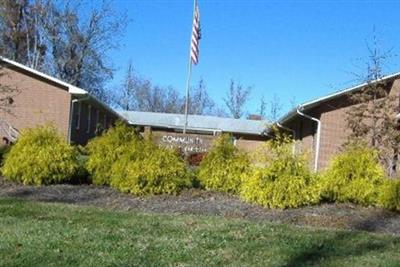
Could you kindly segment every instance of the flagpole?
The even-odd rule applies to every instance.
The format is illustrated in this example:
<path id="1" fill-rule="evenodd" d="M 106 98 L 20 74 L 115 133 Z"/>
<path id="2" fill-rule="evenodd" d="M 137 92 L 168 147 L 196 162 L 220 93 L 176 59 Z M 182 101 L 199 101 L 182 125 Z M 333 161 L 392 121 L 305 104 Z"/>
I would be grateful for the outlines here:
<path id="1" fill-rule="evenodd" d="M 192 73 L 192 66 L 191 51 L 191 47 L 193 26 L 195 14 L 196 2 L 198 0 L 194 0 L 193 3 L 193 13 L 192 24 L 189 47 L 189 61 L 188 74 L 186 88 L 185 107 L 185 117 L 183 130 L 183 134 L 187 134 L 186 133 L 188 122 L 188 116 L 189 96 L 190 84 Z"/>
<path id="2" fill-rule="evenodd" d="M 185 106 L 185 118 L 183 132 L 185 135 L 186 133 L 188 122 L 188 115 L 189 97 L 190 84 L 192 73 L 192 63 L 190 58 L 189 65 L 188 76 L 187 80 L 186 89 Z"/>

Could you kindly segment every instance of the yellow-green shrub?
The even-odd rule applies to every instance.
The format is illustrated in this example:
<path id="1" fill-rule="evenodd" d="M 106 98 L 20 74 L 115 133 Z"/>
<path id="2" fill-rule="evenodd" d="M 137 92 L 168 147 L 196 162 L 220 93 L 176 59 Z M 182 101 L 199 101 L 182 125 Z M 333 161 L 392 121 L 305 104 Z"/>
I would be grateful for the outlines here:
<path id="1" fill-rule="evenodd" d="M 215 141 L 210 151 L 206 155 L 199 165 L 198 178 L 200 182 L 206 189 L 230 193 L 237 193 L 241 183 L 241 175 L 247 171 L 249 167 L 249 160 L 246 154 L 239 151 L 234 145 L 231 140 L 231 135 L 220 135 Z"/>
<path id="2" fill-rule="evenodd" d="M 157 194 L 175 194 L 185 187 L 190 186 L 191 182 L 190 176 L 187 170 L 184 162 L 175 151 L 164 147 L 159 147 L 150 140 L 146 139 L 139 142 L 135 142 L 136 148 L 125 152 L 112 166 L 112 173 L 111 186 L 123 192 L 128 192 L 136 195 Z"/>
<path id="3" fill-rule="evenodd" d="M 354 143 L 347 146 L 344 151 L 334 157 L 329 167 L 325 172 L 322 182 L 323 192 L 323 197 L 329 201 L 352 202 L 359 204 L 366 205 L 376 204 L 379 188 L 383 183 L 385 175 L 382 166 L 380 165 L 377 151 L 368 147 L 367 145 L 360 143 Z"/>
<path id="4" fill-rule="evenodd" d="M 12 146 L 10 150 L 5 156 L 5 160 L 2 169 L 3 175 L 8 179 L 13 181 L 36 185 L 56 183 L 62 182 L 70 179 L 75 175 L 77 168 L 77 158 L 78 154 L 74 147 L 73 147 L 66 142 L 65 138 L 60 135 L 53 126 L 48 125 L 22 131 L 17 142 Z"/>
<path id="5" fill-rule="evenodd" d="M 139 140 L 138 134 L 134 128 L 128 126 L 121 122 L 117 122 L 116 126 L 108 130 L 104 134 L 93 139 L 87 144 L 87 149 L 89 157 L 86 164 L 86 168 L 91 176 L 92 182 L 97 185 L 104 185 L 109 184 L 111 178 L 110 174 L 112 166 L 116 160 L 128 150 L 135 149 L 136 145 Z"/>
<path id="6" fill-rule="evenodd" d="M 395 210 L 400 210 L 400 179 L 385 179 L 385 180 L 383 184 L 380 189 L 378 201 L 378 204 L 383 207 L 388 209 Z"/>
<path id="7" fill-rule="evenodd" d="M 320 198 L 320 190 L 317 182 L 319 178 L 309 170 L 307 158 L 305 154 L 293 154 L 293 142 L 289 137 L 282 135 L 278 135 L 275 140 L 267 141 L 263 147 L 255 153 L 255 165 L 249 174 L 243 176 L 242 185 L 240 193 L 241 198 L 247 201 L 255 203 L 272 208 L 292 208 L 310 204 L 317 203 Z"/>

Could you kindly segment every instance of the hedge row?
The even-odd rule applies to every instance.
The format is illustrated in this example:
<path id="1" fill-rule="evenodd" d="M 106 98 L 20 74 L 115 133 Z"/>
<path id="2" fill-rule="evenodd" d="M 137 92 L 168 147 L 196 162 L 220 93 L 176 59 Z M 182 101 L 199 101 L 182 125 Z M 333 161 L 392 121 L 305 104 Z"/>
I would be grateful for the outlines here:
<path id="1" fill-rule="evenodd" d="M 310 171 L 306 154 L 293 153 L 293 141 L 289 138 L 278 133 L 273 141 L 269 141 L 246 161 L 238 157 L 239 151 L 231 154 L 230 158 L 225 158 L 223 152 L 208 154 L 214 158 L 223 159 L 233 166 L 247 162 L 251 162 L 246 166 L 234 173 L 227 175 L 223 172 L 224 164 L 214 165 L 212 160 L 203 162 L 203 168 L 208 171 L 208 176 L 219 182 L 213 184 L 212 190 L 226 192 L 226 184 L 235 184 L 237 188 L 231 188 L 229 192 L 235 192 L 244 200 L 272 208 L 292 208 L 324 202 L 349 202 L 369 206 L 379 206 L 394 210 L 400 210 L 400 179 L 392 179 L 386 178 L 384 170 L 380 164 L 377 152 L 362 143 L 349 144 L 343 151 L 334 157 L 329 167 L 322 173 L 317 174 Z M 213 151 L 222 151 L 235 148 L 231 143 L 224 142 L 225 149 L 216 149 Z"/>
<path id="2" fill-rule="evenodd" d="M 191 177 L 183 160 L 175 151 L 157 146 L 150 140 L 144 140 L 131 128 L 122 123 L 118 124 L 103 135 L 95 138 L 84 148 L 69 145 L 61 135 L 57 133 L 56 129 L 49 125 L 31 129 L 22 132 L 18 141 L 5 156 L 4 163 L 1 169 L 3 175 L 9 180 L 34 185 L 51 184 L 77 180 L 86 173 L 91 177 L 93 183 L 97 185 L 110 185 L 122 191 L 140 195 L 147 194 L 160 194 L 164 193 L 173 194 L 177 193 L 183 188 L 191 185 Z"/>
<path id="3" fill-rule="evenodd" d="M 176 151 L 158 146 L 149 138 L 144 139 L 132 128 L 120 123 L 101 136 L 94 138 L 85 148 L 70 146 L 50 125 L 24 131 L 18 141 L 4 157 L 4 161 L 1 171 L 10 180 L 23 183 L 36 185 L 58 183 L 89 175 L 95 185 L 109 185 L 123 192 L 128 192 L 136 195 L 155 194 L 176 194 L 181 190 L 199 183 L 204 189 L 234 194 L 246 201 L 273 208 L 290 208 L 314 204 L 324 201 L 335 202 L 351 202 L 363 205 L 374 205 L 396 210 L 400 210 L 400 181 L 386 178 L 378 158 L 377 152 L 363 144 L 352 144 L 334 158 L 325 173 L 317 174 L 310 171 L 306 154 L 293 153 L 293 140 L 277 132 L 274 140 L 268 141 L 256 152 L 251 155 L 239 151 L 234 145 L 229 135 L 221 135 L 215 142 L 212 148 L 201 162 L 196 172 L 189 171 L 184 160 Z"/>

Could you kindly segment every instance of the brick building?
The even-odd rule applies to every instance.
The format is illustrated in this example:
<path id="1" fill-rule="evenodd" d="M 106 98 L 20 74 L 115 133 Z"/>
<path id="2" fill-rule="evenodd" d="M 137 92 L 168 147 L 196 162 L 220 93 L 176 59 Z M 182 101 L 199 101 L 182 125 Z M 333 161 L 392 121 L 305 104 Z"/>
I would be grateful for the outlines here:
<path id="1" fill-rule="evenodd" d="M 234 140 L 234 144 L 239 148 L 245 151 L 253 151 L 263 142 L 268 138 L 266 134 L 269 123 L 259 118 L 253 119 L 240 119 L 224 118 L 212 116 L 196 115 L 188 115 L 188 125 L 186 134 L 182 134 L 184 122 L 184 114 L 175 114 L 146 112 L 124 111 L 119 114 L 127 119 L 130 125 L 137 127 L 143 132 L 150 131 L 156 142 L 160 144 L 172 147 L 179 147 L 184 151 L 189 153 L 206 152 L 217 135 L 223 133 L 227 133 L 231 134 Z"/>
<path id="2" fill-rule="evenodd" d="M 4 109 L 0 110 L 0 137 L 10 140 L 14 140 L 19 131 L 25 128 L 29 128 L 48 123 L 54 124 L 62 135 L 71 143 L 82 144 L 86 144 L 89 138 L 95 136 L 96 129 L 109 127 L 118 119 L 123 119 L 119 114 L 102 102 L 84 90 L 13 61 L 4 58 L 0 58 L 0 85 L 11 89 L 14 91 L 8 94 L 10 106 L 9 112 Z"/>
<path id="3" fill-rule="evenodd" d="M 315 170 L 325 169 L 333 155 L 338 152 L 340 148 L 347 139 L 351 131 L 347 128 L 346 115 L 350 108 L 354 105 L 350 98 L 351 94 L 361 90 L 369 85 L 365 83 L 360 85 L 337 92 L 300 105 L 289 112 L 278 121 L 278 125 L 292 132 L 296 141 L 296 149 L 310 151 L 313 158 L 313 166 Z M 371 83 L 379 82 L 384 84 L 387 91 L 392 95 L 399 97 L 400 89 L 400 73 L 396 73 L 385 77 L 377 81 Z"/>
<path id="4" fill-rule="evenodd" d="M 0 85 L 17 89 L 11 95 L 10 101 L 12 105 L 10 113 L 0 109 L 0 138 L 5 137 L 13 141 L 19 130 L 50 122 L 54 124 L 68 141 L 78 144 L 86 144 L 89 138 L 95 136 L 96 129 L 110 127 L 116 120 L 121 119 L 143 131 L 151 131 L 158 143 L 170 146 L 178 146 L 189 152 L 203 152 L 207 150 L 216 136 L 221 133 L 231 133 L 237 146 L 246 151 L 253 151 L 264 141 L 268 139 L 266 132 L 269 122 L 256 119 L 234 119 L 209 116 L 188 115 L 188 132 L 183 136 L 184 115 L 146 112 L 117 112 L 84 90 L 10 60 L 0 57 Z M 346 121 L 347 111 L 354 105 L 350 100 L 351 94 L 365 88 L 368 84 L 361 84 L 305 103 L 292 110 L 277 121 L 278 125 L 292 132 L 296 142 L 296 150 L 310 151 L 313 159 L 312 163 L 315 170 L 320 170 L 325 168 L 334 154 L 338 152 L 350 133 Z M 383 82 L 390 94 L 400 98 L 400 72 L 383 78 L 378 82 Z"/>

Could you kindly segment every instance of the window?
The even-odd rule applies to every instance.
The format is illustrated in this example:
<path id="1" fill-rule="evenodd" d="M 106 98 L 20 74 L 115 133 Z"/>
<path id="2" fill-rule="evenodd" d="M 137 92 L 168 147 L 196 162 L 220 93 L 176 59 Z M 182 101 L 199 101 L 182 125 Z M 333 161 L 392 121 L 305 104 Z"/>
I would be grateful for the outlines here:
<path id="1" fill-rule="evenodd" d="M 92 109 L 91 105 L 88 105 L 88 109 L 87 124 L 87 133 L 90 133 L 91 128 L 92 114 Z"/>
<path id="2" fill-rule="evenodd" d="M 76 118 L 75 116 L 76 129 L 79 130 L 80 126 L 81 114 L 82 106 L 82 102 L 79 102 L 78 105 L 77 110 L 75 114 Z"/>
<path id="3" fill-rule="evenodd" d="M 104 114 L 104 129 L 107 129 L 107 116 L 108 115 Z"/>

